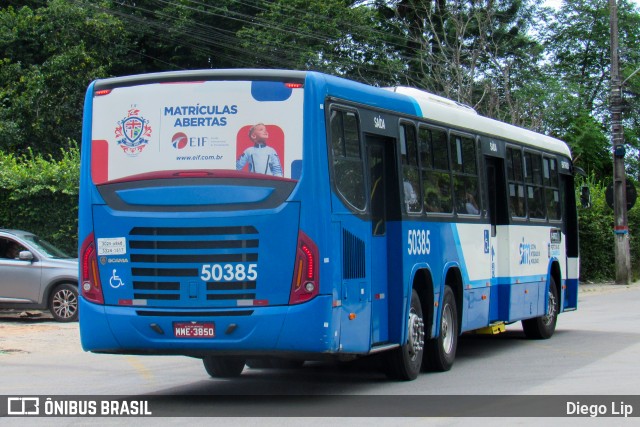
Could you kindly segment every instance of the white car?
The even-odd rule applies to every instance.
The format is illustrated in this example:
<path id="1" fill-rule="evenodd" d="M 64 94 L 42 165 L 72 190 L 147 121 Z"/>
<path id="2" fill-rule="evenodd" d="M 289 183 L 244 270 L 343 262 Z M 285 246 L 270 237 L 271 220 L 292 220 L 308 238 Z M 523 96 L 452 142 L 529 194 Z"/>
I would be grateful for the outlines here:
<path id="1" fill-rule="evenodd" d="M 0 309 L 39 310 L 49 310 L 56 321 L 67 322 L 78 320 L 78 260 L 69 256 L 59 249 L 35 235 L 26 231 L 0 229 Z"/>

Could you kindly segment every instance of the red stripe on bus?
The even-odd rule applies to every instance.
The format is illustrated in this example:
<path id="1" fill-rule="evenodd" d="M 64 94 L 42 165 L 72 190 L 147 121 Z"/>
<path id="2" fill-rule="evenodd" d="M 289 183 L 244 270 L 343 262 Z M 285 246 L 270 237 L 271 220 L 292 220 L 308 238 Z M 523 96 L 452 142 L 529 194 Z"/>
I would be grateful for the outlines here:
<path id="1" fill-rule="evenodd" d="M 93 183 L 97 185 L 108 181 L 108 142 L 105 140 L 92 140 L 91 153 L 91 174 Z"/>

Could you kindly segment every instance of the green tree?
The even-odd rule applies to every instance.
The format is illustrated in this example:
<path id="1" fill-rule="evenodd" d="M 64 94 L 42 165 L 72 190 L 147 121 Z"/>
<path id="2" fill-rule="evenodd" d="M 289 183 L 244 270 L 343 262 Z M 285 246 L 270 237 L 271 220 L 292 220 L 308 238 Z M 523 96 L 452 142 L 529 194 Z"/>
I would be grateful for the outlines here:
<path id="1" fill-rule="evenodd" d="M 108 76 L 123 63 L 127 49 L 127 42 L 123 35 L 123 27 L 120 21 L 87 5 L 84 0 L 69 2 L 62 0 L 49 0 L 36 9 L 26 6 L 15 8 L 11 6 L 0 9 L 0 149 L 8 152 L 25 153 L 30 149 L 37 153 L 44 153 L 59 156 L 62 148 L 66 147 L 69 140 L 80 141 L 82 106 L 86 87 L 94 79 Z"/>
<path id="2" fill-rule="evenodd" d="M 574 165 L 578 166 L 589 173 L 593 172 L 602 181 L 608 182 L 613 173 L 613 161 L 609 147 L 609 142 L 602 123 L 593 117 L 589 111 L 581 110 L 577 110 L 564 116 L 565 122 L 563 127 L 564 131 L 559 137 L 565 141 L 570 147 L 572 152 Z"/>
<path id="3" fill-rule="evenodd" d="M 364 4 L 348 0 L 275 0 L 237 34 L 242 41 L 242 45 L 252 62 L 258 67 L 275 68 L 286 68 L 321 71 L 373 84 L 387 85 L 397 81 L 402 72 L 403 64 L 388 33 L 386 32 L 378 12 Z"/>
<path id="4" fill-rule="evenodd" d="M 615 264 L 613 231 L 613 212 L 607 205 L 605 199 L 605 192 L 606 186 L 596 178 L 592 173 L 588 179 L 576 186 L 578 190 L 583 183 L 590 187 L 592 206 L 586 209 L 578 208 L 579 226 L 580 252 L 581 263 L 580 268 L 580 275 L 582 280 L 596 281 L 601 280 L 611 280 L 615 274 L 614 268 Z M 576 200 L 579 200 L 579 193 Z"/>
<path id="5" fill-rule="evenodd" d="M 393 2 L 378 0 L 375 6 L 392 21 L 392 31 L 400 38 L 405 38 L 405 43 L 396 46 L 407 63 L 406 76 L 407 83 L 475 107 L 487 115 L 516 124 L 530 127 L 535 121 L 529 119 L 536 116 L 527 112 L 532 103 L 527 101 L 529 81 L 538 76 L 537 70 L 542 59 L 543 48 L 530 34 L 537 8 L 536 3 L 519 0 L 404 0 Z"/>
<path id="6" fill-rule="evenodd" d="M 236 35 L 244 26 L 251 25 L 254 16 L 265 9 L 261 2 L 248 2 L 232 0 L 219 0 L 212 2 L 185 0 L 114 0 L 101 9 L 122 21 L 132 42 L 130 56 L 137 65 L 136 72 L 144 72 L 206 68 L 247 68 L 253 65 L 250 56 L 250 50 L 244 49 Z"/>
<path id="7" fill-rule="evenodd" d="M 559 83 L 553 115 L 549 115 L 549 122 L 553 124 L 553 133 L 569 141 L 583 167 L 595 171 L 599 180 L 610 178 L 612 161 L 607 134 L 609 127 L 610 57 L 609 3 L 598 0 L 577 0 L 562 3 L 562 7 L 553 15 L 545 37 L 545 45 L 551 64 L 548 71 Z M 618 0 L 621 70 L 628 75 L 640 65 L 640 14 L 635 6 L 627 0 Z M 625 115 L 625 130 L 626 142 L 638 147 L 638 124 L 639 110 L 628 108 Z M 633 105 L 638 101 L 627 95 L 626 100 L 627 105 Z"/>
<path id="8" fill-rule="evenodd" d="M 77 253 L 77 204 L 80 154 L 76 145 L 71 143 L 68 148 L 61 152 L 58 159 L 31 153 L 18 156 L 0 151 L 0 223 L 5 227 L 28 230 L 45 238 L 71 254 Z"/>

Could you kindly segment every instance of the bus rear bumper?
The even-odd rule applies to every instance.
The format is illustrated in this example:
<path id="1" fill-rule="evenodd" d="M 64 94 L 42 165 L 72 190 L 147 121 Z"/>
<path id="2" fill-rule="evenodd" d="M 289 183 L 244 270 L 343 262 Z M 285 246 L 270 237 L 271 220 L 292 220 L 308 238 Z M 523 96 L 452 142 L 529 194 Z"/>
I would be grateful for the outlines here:
<path id="1" fill-rule="evenodd" d="M 123 354 L 177 354 L 199 356 L 210 354 L 241 354 L 254 355 L 288 353 L 329 353 L 337 351 L 337 343 L 333 342 L 332 323 L 332 297 L 321 295 L 306 303 L 292 306 L 250 307 L 227 309 L 165 309 L 141 307 L 105 306 L 90 303 L 80 297 L 80 331 L 82 347 L 86 351 Z M 214 336 L 199 338 L 177 338 L 173 328 L 191 322 L 213 325 Z"/>

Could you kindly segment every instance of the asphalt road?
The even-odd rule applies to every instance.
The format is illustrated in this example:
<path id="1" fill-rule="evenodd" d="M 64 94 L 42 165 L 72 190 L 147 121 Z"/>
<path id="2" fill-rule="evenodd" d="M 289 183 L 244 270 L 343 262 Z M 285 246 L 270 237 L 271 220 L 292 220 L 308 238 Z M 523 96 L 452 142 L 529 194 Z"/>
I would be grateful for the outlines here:
<path id="1" fill-rule="evenodd" d="M 55 323 L 47 314 L 37 318 L 21 318 L 14 314 L 0 316 L 0 395 L 164 395 L 181 396 L 204 395 L 378 395 L 383 396 L 414 395 L 640 395 L 640 332 L 640 282 L 630 286 L 602 285 L 581 285 L 578 311 L 561 314 L 555 335 L 549 340 L 534 341 L 525 339 L 519 324 L 510 325 L 505 333 L 494 336 L 464 335 L 460 340 L 456 362 L 451 372 L 423 374 L 413 382 L 389 382 L 372 361 L 346 364 L 308 363 L 302 368 L 293 370 L 246 369 L 241 378 L 232 380 L 210 379 L 199 360 L 185 357 L 129 356 L 100 355 L 83 352 L 79 344 L 78 325 Z M 244 425 L 264 425 L 265 419 L 245 419 Z M 452 424 L 453 420 L 435 419 L 435 423 Z M 81 425 L 78 419 L 67 419 L 69 425 Z M 273 421 L 273 425 L 287 425 L 291 418 L 282 422 Z M 349 419 L 349 425 L 359 424 L 359 419 Z M 281 415 L 286 415 L 286 408 L 282 408 Z M 314 419 L 304 419 L 312 424 Z"/>

